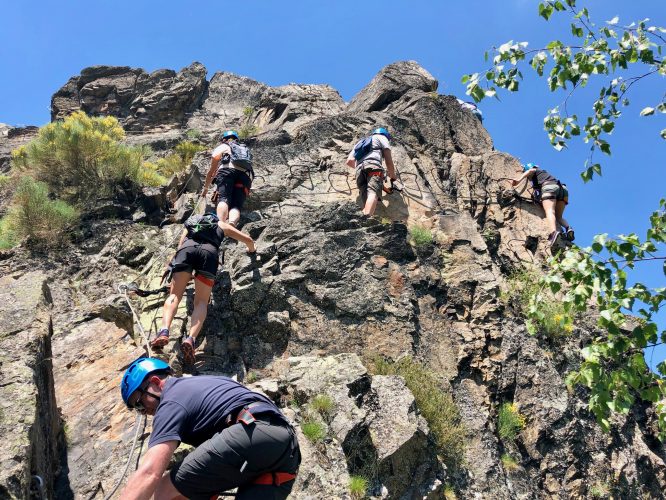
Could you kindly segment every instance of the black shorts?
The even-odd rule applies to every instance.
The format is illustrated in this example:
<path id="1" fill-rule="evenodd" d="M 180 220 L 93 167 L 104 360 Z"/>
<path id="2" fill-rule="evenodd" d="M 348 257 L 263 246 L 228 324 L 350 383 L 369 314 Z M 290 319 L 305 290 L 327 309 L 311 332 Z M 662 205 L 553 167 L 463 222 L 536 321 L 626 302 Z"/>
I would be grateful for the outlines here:
<path id="1" fill-rule="evenodd" d="M 248 425 L 237 423 L 223 430 L 193 450 L 183 461 L 172 468 L 170 472 L 171 481 L 180 493 L 190 499 L 209 500 L 212 495 L 238 487 L 237 500 L 285 499 L 291 491 L 294 481 L 285 482 L 279 486 L 252 484 L 253 479 L 266 472 L 281 472 L 296 473 L 300 462 L 300 453 L 293 429 L 276 416 L 265 414 L 255 416 L 256 422 Z M 239 469 L 247 462 L 243 472 Z"/>
<path id="2" fill-rule="evenodd" d="M 230 209 L 235 208 L 239 210 L 241 209 L 247 196 L 250 192 L 252 182 L 249 176 L 245 173 L 234 168 L 221 167 L 218 172 L 214 181 L 217 186 L 218 198 L 218 203 L 224 203 L 228 205 Z"/>
<path id="3" fill-rule="evenodd" d="M 364 204 L 366 202 L 368 189 L 376 194 L 378 200 L 382 199 L 383 186 L 385 174 L 383 169 L 379 168 L 374 169 L 359 169 L 357 172 L 356 182 L 360 192 L 361 198 Z"/>
<path id="4" fill-rule="evenodd" d="M 170 267 L 173 273 L 180 272 L 193 272 L 198 275 L 214 280 L 216 276 L 218 267 L 218 251 L 213 244 L 205 243 L 199 243 L 190 239 L 186 239 L 181 248 L 179 249 L 171 262 Z"/>

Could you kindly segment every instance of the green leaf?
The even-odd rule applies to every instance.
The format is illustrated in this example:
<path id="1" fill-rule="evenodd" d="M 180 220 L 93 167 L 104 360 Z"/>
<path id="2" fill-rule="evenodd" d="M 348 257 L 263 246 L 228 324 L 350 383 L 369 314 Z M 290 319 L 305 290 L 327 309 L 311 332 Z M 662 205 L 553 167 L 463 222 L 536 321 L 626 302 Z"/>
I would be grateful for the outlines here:
<path id="1" fill-rule="evenodd" d="M 470 78 L 470 75 L 463 75 L 463 77 L 461 79 L 461 83 L 464 84 L 468 82 Z"/>
<path id="2" fill-rule="evenodd" d="M 655 110 L 654 108 L 650 107 L 646 107 L 640 112 L 640 116 L 649 116 L 654 114 Z"/>
<path id="3" fill-rule="evenodd" d="M 661 138 L 666 140 L 666 129 L 662 129 L 660 132 L 660 134 Z"/>

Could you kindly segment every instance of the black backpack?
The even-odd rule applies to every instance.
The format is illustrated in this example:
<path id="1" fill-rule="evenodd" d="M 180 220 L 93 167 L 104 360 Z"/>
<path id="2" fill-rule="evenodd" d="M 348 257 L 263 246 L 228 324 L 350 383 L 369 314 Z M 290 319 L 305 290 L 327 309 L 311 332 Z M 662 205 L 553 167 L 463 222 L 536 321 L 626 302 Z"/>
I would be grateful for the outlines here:
<path id="1" fill-rule="evenodd" d="M 252 154 L 249 148 L 245 144 L 234 141 L 230 141 L 228 144 L 231 150 L 230 160 L 234 165 L 236 167 L 240 168 L 249 172 L 253 172 L 252 163 Z"/>
<path id="2" fill-rule="evenodd" d="M 197 214 L 192 215 L 185 221 L 184 225 L 187 230 L 189 238 L 199 242 L 208 242 L 218 247 L 221 242 L 217 231 L 219 219 L 215 213 L 208 213 L 203 215 Z"/>

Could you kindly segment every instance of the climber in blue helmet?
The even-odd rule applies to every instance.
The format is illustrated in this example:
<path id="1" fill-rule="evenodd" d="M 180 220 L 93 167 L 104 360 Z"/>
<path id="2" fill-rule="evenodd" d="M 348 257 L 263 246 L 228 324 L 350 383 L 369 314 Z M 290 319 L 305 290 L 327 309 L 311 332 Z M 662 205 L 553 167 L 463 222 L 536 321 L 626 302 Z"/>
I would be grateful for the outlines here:
<path id="1" fill-rule="evenodd" d="M 205 200 L 211 183 L 218 187 L 210 199 L 216 207 L 216 213 L 220 220 L 228 223 L 235 227 L 239 224 L 241 211 L 246 198 L 250 192 L 254 175 L 252 164 L 252 155 L 250 149 L 244 144 L 239 142 L 239 134 L 234 130 L 226 130 L 221 137 L 221 144 L 213 150 L 211 164 L 205 180 L 202 196 Z"/>
<path id="2" fill-rule="evenodd" d="M 349 153 L 346 163 L 350 168 L 355 168 L 356 183 L 359 189 L 364 215 L 373 215 L 381 198 L 385 178 L 387 173 L 392 187 L 396 180 L 396 173 L 392 158 L 390 141 L 391 136 L 387 128 L 380 127 L 372 130 L 368 136 L 358 141 Z M 385 160 L 386 168 L 382 165 Z"/>
<path id="3" fill-rule="evenodd" d="M 523 172 L 519 178 L 511 180 L 512 186 L 516 186 L 526 179 L 530 180 L 532 184 L 534 203 L 540 203 L 543 208 L 551 231 L 547 240 L 551 246 L 555 244 L 560 235 L 559 224 L 563 233 L 563 237 L 569 241 L 574 241 L 575 236 L 574 231 L 569 224 L 563 217 L 563 213 L 568 202 L 568 190 L 566 184 L 562 183 L 548 172 L 542 169 L 536 163 L 527 163 L 522 166 Z"/>
<path id="4" fill-rule="evenodd" d="M 153 497 L 157 499 L 207 499 L 237 487 L 236 497 L 245 499 L 286 498 L 292 489 L 300 462 L 300 451 L 294 429 L 276 405 L 264 395 L 252 391 L 229 378 L 220 376 L 172 377 L 169 365 L 159 359 L 142 357 L 131 363 L 125 372 L 121 382 L 122 399 L 128 407 L 153 417 L 148 449 L 139 467 L 130 477 L 121 495 L 123 500 Z M 175 451 L 181 442 L 195 446 L 182 462 L 165 472 Z"/>

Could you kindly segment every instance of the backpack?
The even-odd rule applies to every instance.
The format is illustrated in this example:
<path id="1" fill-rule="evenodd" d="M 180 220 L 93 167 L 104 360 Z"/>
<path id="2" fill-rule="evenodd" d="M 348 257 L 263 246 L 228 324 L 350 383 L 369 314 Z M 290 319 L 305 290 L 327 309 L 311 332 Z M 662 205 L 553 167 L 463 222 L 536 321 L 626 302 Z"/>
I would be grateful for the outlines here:
<path id="1" fill-rule="evenodd" d="M 353 153 L 354 158 L 358 162 L 362 161 L 371 151 L 377 149 L 381 149 L 373 147 L 373 140 L 372 135 L 362 139 L 355 145 Z"/>
<path id="2" fill-rule="evenodd" d="M 217 232 L 217 230 L 219 219 L 215 213 L 208 213 L 203 215 L 195 214 L 190 216 L 184 223 L 184 225 L 188 233 L 188 237 L 196 241 L 202 241 L 211 243 L 214 245 L 219 246 L 219 238 Z"/>
<path id="3" fill-rule="evenodd" d="M 230 141 L 228 144 L 231 150 L 230 160 L 234 165 L 234 166 L 250 172 L 254 171 L 253 170 L 252 165 L 252 154 L 249 148 L 245 144 L 239 143 L 235 141 Z"/>

